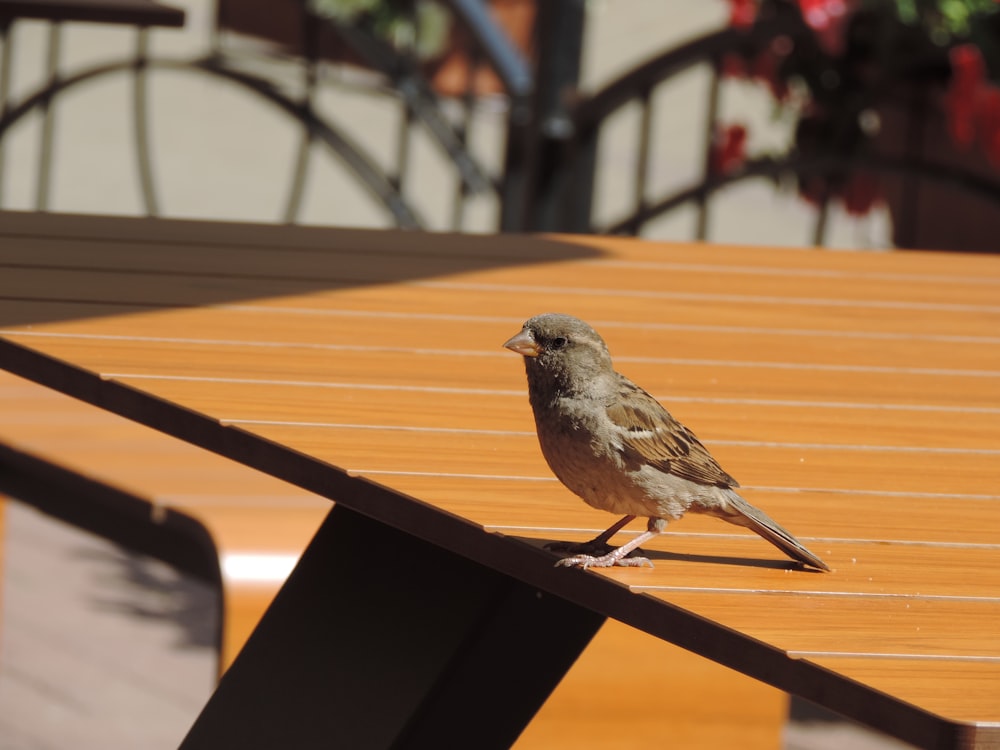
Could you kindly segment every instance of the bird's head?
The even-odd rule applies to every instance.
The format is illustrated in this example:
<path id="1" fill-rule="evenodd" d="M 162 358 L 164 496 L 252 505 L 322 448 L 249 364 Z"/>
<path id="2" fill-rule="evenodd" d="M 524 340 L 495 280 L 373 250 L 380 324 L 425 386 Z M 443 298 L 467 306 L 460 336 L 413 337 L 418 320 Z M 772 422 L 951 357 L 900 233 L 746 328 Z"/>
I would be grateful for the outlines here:
<path id="1" fill-rule="evenodd" d="M 575 317 L 557 313 L 544 313 L 526 321 L 521 331 L 505 343 L 505 347 L 524 356 L 529 379 L 543 378 L 562 388 L 583 388 L 595 378 L 613 371 L 610 355 L 603 339 L 590 325 Z"/>

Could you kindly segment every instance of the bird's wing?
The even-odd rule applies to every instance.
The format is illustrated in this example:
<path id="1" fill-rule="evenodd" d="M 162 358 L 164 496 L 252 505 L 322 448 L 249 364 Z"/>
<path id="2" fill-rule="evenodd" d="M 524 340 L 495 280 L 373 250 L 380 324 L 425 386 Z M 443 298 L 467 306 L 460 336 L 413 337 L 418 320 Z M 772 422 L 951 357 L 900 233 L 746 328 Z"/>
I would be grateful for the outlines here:
<path id="1" fill-rule="evenodd" d="M 697 483 L 722 487 L 738 487 L 738 482 L 723 469 L 693 433 L 678 421 L 652 396 L 622 376 L 617 400 L 607 407 L 607 415 L 618 431 L 624 452 L 640 462 L 651 464 L 660 470 Z"/>

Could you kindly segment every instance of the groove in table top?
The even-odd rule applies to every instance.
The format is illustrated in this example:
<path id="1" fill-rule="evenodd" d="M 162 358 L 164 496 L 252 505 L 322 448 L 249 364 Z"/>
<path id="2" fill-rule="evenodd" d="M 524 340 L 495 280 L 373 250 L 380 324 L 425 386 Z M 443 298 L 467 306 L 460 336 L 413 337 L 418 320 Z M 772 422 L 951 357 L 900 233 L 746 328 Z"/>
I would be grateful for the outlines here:
<path id="1" fill-rule="evenodd" d="M 973 600 L 828 597 L 777 593 L 726 594 L 716 592 L 673 591 L 653 594 L 658 597 L 784 650 L 791 651 L 881 655 L 892 654 L 980 658 L 1000 662 L 1000 645 L 988 623 L 995 623 L 1000 615 L 1000 600 Z"/>
<path id="2" fill-rule="evenodd" d="M 997 545 L 1000 538 L 1000 496 L 986 501 L 956 497 L 887 496 L 860 493 L 840 494 L 817 491 L 780 492 L 749 487 L 742 493 L 802 537 L 962 545 Z M 552 534 L 555 529 L 589 528 L 592 536 L 612 521 L 611 515 L 591 510 L 554 480 L 538 459 L 538 481 L 465 477 L 425 473 L 419 475 L 394 472 L 371 475 L 376 480 L 487 526 L 533 535 Z M 150 446 L 147 450 L 130 436 L 93 445 L 85 442 L 86 433 L 53 439 L 48 428 L 31 432 L 17 425 L 9 438 L 86 472 L 88 467 L 102 464 L 108 455 L 132 455 L 132 461 L 115 469 L 116 482 L 142 487 L 159 486 L 157 496 L 173 505 L 219 504 L 214 494 L 226 491 L 234 483 L 228 472 L 218 470 L 215 463 L 199 461 L 183 450 L 172 454 Z M 278 506 L 291 502 L 286 485 L 263 477 L 245 489 L 247 504 L 268 502 Z M 746 534 L 715 520 L 692 515 L 670 528 L 683 533 Z M 939 523 L 941 504 L 951 507 L 953 519 L 946 525 Z M 882 527 L 885 519 L 893 520 L 891 535 Z M 154 466 L 142 466 L 144 457 Z"/>
<path id="3" fill-rule="evenodd" d="M 165 329 L 172 337 L 185 330 L 190 338 L 227 339 L 269 343 L 286 330 L 286 342 L 336 347 L 330 337 L 370 320 L 381 339 L 392 334 L 400 321 L 426 331 L 444 322 L 456 323 L 465 348 L 484 349 L 482 340 L 467 342 L 468 335 L 486 327 L 504 340 L 529 316 L 545 309 L 564 309 L 586 318 L 604 332 L 615 354 L 640 356 L 676 354 L 670 347 L 660 352 L 657 341 L 669 344 L 675 334 L 741 335 L 777 348 L 791 350 L 815 337 L 810 346 L 836 346 L 844 342 L 873 340 L 882 342 L 996 344 L 997 319 L 979 314 L 916 316 L 909 312 L 860 315 L 852 319 L 828 315 L 809 316 L 798 314 L 790 327 L 787 311 L 770 306 L 760 309 L 743 306 L 697 305 L 660 305 L 665 323 L 653 324 L 632 318 L 620 301 L 609 302 L 606 309 L 593 298 L 564 305 L 554 299 L 529 296 L 517 303 L 507 296 L 468 295 L 468 299 L 451 299 L 452 295 L 431 295 L 445 311 L 406 310 L 405 290 L 395 286 L 366 290 L 346 289 L 331 299 L 337 306 L 309 307 L 302 304 L 326 300 L 318 295 L 269 301 L 258 299 L 248 303 L 215 305 L 195 311 L 181 307 L 161 310 L 136 304 L 23 299 L 16 297 L 0 301 L 0 323 L 30 322 L 35 331 L 64 331 L 77 334 L 148 335 Z M 640 337 L 634 352 L 622 348 L 623 337 Z M 456 310 L 480 309 L 481 315 L 455 314 Z M 376 296 L 363 305 L 353 298 Z M 198 327 L 184 327 L 189 315 Z M 427 300 L 427 294 L 416 294 L 417 300 Z M 401 343 L 412 348 L 413 338 Z M 216 333 L 206 337 L 202 331 Z"/>
<path id="4" fill-rule="evenodd" d="M 692 427 L 708 445 L 728 441 L 811 445 L 857 445 L 860 438 L 867 447 L 894 446 L 904 450 L 992 450 L 997 447 L 996 427 L 1000 411 L 984 409 L 903 404 L 891 410 L 882 404 L 838 404 L 834 402 L 809 402 L 789 403 L 665 394 L 660 399 L 678 419 Z M 534 428 L 525 390 L 498 391 L 488 396 L 480 392 L 455 390 L 447 394 L 447 408 L 423 391 L 372 387 L 371 382 L 340 383 L 340 387 L 288 387 L 280 384 L 173 380 L 157 381 L 157 392 L 168 399 L 182 402 L 200 411 L 217 410 L 222 421 L 236 423 L 242 420 L 273 421 L 316 425 L 357 424 L 477 430 L 488 422 L 490 429 L 531 432 Z M 124 379 L 134 385 L 142 385 L 142 380 Z"/>
<path id="5" fill-rule="evenodd" d="M 482 357 L 454 357 L 433 353 L 370 351 L 336 352 L 299 351 L 293 356 L 268 356 L 268 350 L 118 341 L 95 346 L 90 340 L 12 334 L 5 338 L 62 359 L 69 358 L 101 374 L 126 379 L 130 376 L 174 377 L 308 387 L 349 383 L 380 384 L 397 388 L 458 389 L 462 391 L 519 390 L 524 388 L 522 367 L 513 355 L 493 354 Z M 924 404 L 1000 408 L 1000 369 L 994 372 L 925 368 L 921 371 L 909 370 L 850 369 L 827 372 L 804 365 L 800 367 L 775 367 L 752 363 L 677 361 L 661 363 L 629 362 L 618 364 L 631 378 L 656 395 L 662 392 L 762 399 L 883 402 L 891 404 Z"/>
<path id="6" fill-rule="evenodd" d="M 317 290 L 426 277 L 432 279 L 399 282 L 446 292 L 473 291 L 486 294 L 529 293 L 581 297 L 646 298 L 650 300 L 755 305 L 794 306 L 805 309 L 902 310 L 947 313 L 975 312 L 997 314 L 996 294 L 1000 284 L 962 283 L 962 299 L 956 299 L 955 289 L 932 278 L 900 279 L 895 283 L 863 276 L 809 279 L 809 296 L 802 296 L 802 279 L 781 274 L 753 274 L 735 278 L 719 271 L 685 270 L 682 266 L 594 262 L 572 264 L 572 287 L 565 285 L 564 262 L 538 263 L 531 271 L 536 283 L 526 282 L 523 268 L 497 268 L 494 263 L 468 259 L 460 273 L 455 273 L 455 261 L 419 255 L 395 257 L 388 272 L 384 258 L 342 252 L 321 258 L 311 257 L 297 269 L 293 253 L 277 274 L 245 270 L 254 266 L 253 252 L 239 258 L 212 258 L 219 267 L 205 267 L 210 261 L 192 262 L 188 271 L 131 270 L 128 266 L 100 269 L 8 263 L 0 291 L 34 297 L 72 290 L 88 299 L 142 299 L 120 287 L 148 291 L 155 286 L 162 296 L 155 301 L 178 304 L 195 302 L 206 293 L 248 297 L 305 294 Z"/>
<path id="7" fill-rule="evenodd" d="M 997 495 L 983 501 L 952 496 L 929 497 L 859 493 L 841 494 L 818 491 L 778 492 L 772 489 L 743 488 L 742 494 L 798 535 L 811 538 L 867 540 L 883 542 L 994 545 L 1000 543 L 1000 512 Z M 527 482 L 500 478 L 470 478 L 433 475 L 392 474 L 372 477 L 458 514 L 469 514 L 488 527 L 535 536 L 558 533 L 560 529 L 584 529 L 583 535 L 592 537 L 611 524 L 613 516 L 590 508 L 552 479 Z M 671 531 L 722 534 L 745 533 L 719 521 L 691 514 L 669 527 Z M 940 523 L 942 504 L 953 510 L 948 524 Z"/>
<path id="8" fill-rule="evenodd" d="M 5 337 L 61 357 L 88 357 L 89 366 L 122 369 L 133 365 L 140 372 L 169 375 L 181 372 L 209 377 L 227 372 L 231 375 L 243 375 L 234 368 L 246 368 L 246 377 L 289 379 L 298 371 L 298 380 L 329 378 L 348 371 L 400 379 L 398 371 L 384 372 L 387 362 L 414 363 L 406 372 L 406 380 L 441 379 L 450 371 L 452 384 L 464 383 L 465 387 L 493 387 L 498 378 L 510 383 L 521 368 L 512 354 L 504 352 L 492 337 L 486 340 L 495 347 L 483 347 L 482 334 L 473 341 L 455 340 L 443 331 L 430 342 L 419 330 L 404 338 L 374 337 L 361 330 L 345 336 L 331 330 L 326 346 L 278 346 L 235 342 L 124 338 L 97 338 L 75 335 L 51 335 L 33 331 L 5 330 Z M 685 356 L 652 356 L 623 353 L 615 358 L 619 369 L 665 378 L 684 368 L 715 368 L 722 377 L 735 370 L 753 382 L 755 370 L 764 370 L 773 377 L 776 371 L 881 377 L 893 376 L 910 381 L 919 376 L 955 378 L 957 383 L 975 379 L 1000 380 L 1000 360 L 995 368 L 987 355 L 977 358 L 966 344 L 961 354 L 951 355 L 938 367 L 907 352 L 912 361 L 883 350 L 881 361 L 847 360 L 822 362 L 775 348 L 771 357 L 720 357 L 721 350 L 692 348 L 683 352 Z M 188 352 L 188 361 L 176 362 L 182 352 Z M 487 379 L 482 385 L 475 378 Z"/>
<path id="9" fill-rule="evenodd" d="M 525 270 L 493 269 L 455 274 L 442 269 L 443 278 L 407 281 L 386 273 L 383 261 L 367 277 L 357 269 L 327 278 L 306 279 L 200 275 L 167 277 L 146 273 L 7 267 L 0 281 L 0 296 L 21 299 L 99 301 L 164 306 L 193 305 L 262 298 L 295 300 L 298 307 L 322 309 L 333 293 L 354 287 L 391 284 L 401 292 L 441 295 L 455 304 L 477 300 L 473 307 L 453 307 L 451 312 L 473 309 L 490 312 L 483 299 L 491 297 L 513 309 L 537 305 L 540 298 L 549 301 L 549 307 L 577 308 L 597 305 L 595 314 L 614 321 L 613 306 L 626 300 L 646 302 L 669 312 L 661 320 L 685 320 L 685 313 L 715 307 L 716 313 L 703 313 L 709 321 L 721 313 L 733 321 L 741 313 L 769 320 L 780 327 L 780 315 L 793 309 L 812 317 L 830 317 L 835 321 L 856 321 L 863 326 L 862 316 L 875 314 L 899 321 L 907 314 L 924 313 L 944 317 L 944 322 L 971 320 L 984 314 L 995 319 L 1000 313 L 995 287 L 970 285 L 955 289 L 929 282 L 915 286 L 878 281 L 866 297 L 854 282 L 832 287 L 812 282 L 805 293 L 799 279 L 785 280 L 785 287 L 779 290 L 761 284 L 755 277 L 735 279 L 712 277 L 707 292 L 704 279 L 667 276 L 663 283 L 656 283 L 647 270 L 639 269 L 626 278 L 608 279 L 608 270 L 593 266 L 593 280 L 583 264 L 548 268 L 553 284 L 525 284 Z M 423 262 L 415 267 L 433 278 L 435 270 Z M 544 279 L 543 268 L 532 268 Z M 752 317 L 746 324 L 761 324 Z M 521 283 L 503 282 L 516 277 Z"/>
<path id="10" fill-rule="evenodd" d="M 745 485 L 752 486 L 941 494 L 970 494 L 985 487 L 995 487 L 996 463 L 976 453 L 946 452 L 927 454 L 920 451 L 866 451 L 834 446 L 809 448 L 764 442 L 759 444 L 729 443 L 713 444 L 713 452 Z M 250 424 L 232 427 L 281 442 L 357 472 L 382 471 L 511 476 L 548 476 L 547 470 L 540 459 L 536 440 L 531 431 L 470 433 L 444 430 L 420 431 L 416 441 L 410 429 L 370 429 L 365 425 L 320 427 L 280 424 Z"/>
<path id="11" fill-rule="evenodd" d="M 132 338 L 170 341 L 294 349 L 301 348 L 332 349 L 352 342 L 338 340 L 341 335 L 356 336 L 356 326 L 366 326 L 367 334 L 375 334 L 378 340 L 396 333 L 397 325 L 410 335 L 401 345 L 412 348 L 421 340 L 420 332 L 443 327 L 449 340 L 467 340 L 471 331 L 477 335 L 472 348 L 487 351 L 481 344 L 490 334 L 502 337 L 519 328 L 524 319 L 515 315 L 496 316 L 448 313 L 408 312 L 398 309 L 353 309 L 354 305 L 317 309 L 261 304 L 222 304 L 200 309 L 172 308 L 165 312 L 124 305 L 114 317 L 104 318 L 90 315 L 90 308 L 101 303 L 0 299 L 0 317 L 15 314 L 39 321 L 53 319 L 52 323 L 37 322 L 29 327 L 36 336 L 66 335 L 97 339 Z M 819 319 L 801 318 L 798 326 L 756 327 L 735 321 L 723 325 L 697 321 L 658 322 L 629 321 L 626 315 L 618 319 L 592 319 L 616 350 L 631 344 L 636 351 L 621 350 L 627 355 L 642 356 L 665 355 L 654 347 L 661 342 L 677 342 L 697 348 L 706 346 L 704 335 L 718 336 L 725 346 L 715 346 L 715 351 L 726 351 L 748 339 L 769 346 L 844 346 L 870 352 L 872 343 L 894 345 L 934 344 L 989 345 L 1000 343 L 992 328 L 984 329 L 984 335 L 973 335 L 963 327 L 951 333 L 901 330 L 867 330 L 863 327 L 827 329 L 818 326 Z M 198 324 L 185 336 L 178 336 L 188 323 Z M 952 346 L 939 350 L 952 353 L 961 352 L 961 348 Z M 343 304 L 343 297 L 356 293 L 353 289 L 337 299 Z M 262 337 L 262 332 L 271 335 L 271 340 Z M 895 351 L 906 352 L 904 345 Z"/>
<path id="12" fill-rule="evenodd" d="M 206 412 L 214 404 L 224 422 L 248 428 L 290 428 L 321 436 L 329 431 L 362 429 L 358 442 L 373 444 L 380 439 L 381 429 L 401 431 L 413 430 L 437 433 L 440 440 L 465 431 L 514 439 L 533 436 L 534 428 L 524 393 L 515 391 L 496 398 L 477 393 L 428 394 L 420 391 L 371 390 L 360 384 L 315 395 L 306 389 L 246 384 L 156 381 L 157 389 L 164 397 Z M 943 460 L 992 455 L 991 428 L 995 427 L 995 414 L 957 414 L 942 420 L 936 412 L 871 409 L 815 409 L 816 418 L 806 421 L 801 418 L 810 413 L 808 404 L 792 407 L 751 404 L 695 403 L 683 403 L 673 411 L 704 435 L 707 444 L 723 451 L 760 448 L 774 454 L 779 462 L 792 450 L 794 463 L 831 449 L 872 454 L 892 463 L 900 453 Z M 42 408 L 21 412 L 19 423 L 26 427 L 46 418 Z M 845 438 L 862 436 L 869 442 L 861 445 L 845 442 Z M 701 428 L 717 423 L 728 426 L 723 433 Z M 65 426 L 86 430 L 86 424 L 68 420 Z M 293 418 L 272 423 L 267 417 L 282 414 Z M 373 432 L 369 437 L 363 431 L 370 426 Z M 482 431 L 484 420 L 492 426 Z M 148 381 L 133 381 L 140 386 Z"/>
<path id="13" fill-rule="evenodd" d="M 1000 496 L 982 500 L 951 495 L 935 496 L 897 494 L 833 493 L 815 490 L 788 492 L 748 487 L 742 493 L 802 536 L 944 544 L 997 545 L 1000 538 Z M 590 510 L 552 478 L 537 458 L 537 481 L 465 477 L 430 473 L 410 474 L 393 471 L 386 474 L 371 474 L 375 479 L 489 526 L 532 533 L 532 529 L 546 530 L 584 527 L 596 532 L 611 521 L 610 515 Z M 130 455 L 131 460 L 114 468 L 117 482 L 134 482 L 139 487 L 158 486 L 157 497 L 183 497 L 185 506 L 200 500 L 212 504 L 216 493 L 234 483 L 229 472 L 219 470 L 213 456 L 203 461 L 190 450 L 165 450 L 153 440 L 148 446 L 126 428 L 119 439 L 113 433 L 96 444 L 86 440 L 94 427 L 88 423 L 61 428 L 55 436 L 49 423 L 30 426 L 14 418 L 5 429 L 9 439 L 86 472 L 87 467 L 101 465 L 108 455 Z M 289 503 L 289 486 L 262 475 L 243 490 L 250 505 L 273 495 L 275 504 Z M 691 516 L 671 528 L 684 532 L 745 533 L 713 520 Z M 941 504 L 946 503 L 953 512 L 948 524 L 939 523 Z M 883 530 L 882 520 L 892 519 L 892 535 Z"/>
<path id="14" fill-rule="evenodd" d="M 860 452 L 835 447 L 804 452 L 795 448 L 728 444 L 713 446 L 713 455 L 742 482 L 750 486 L 927 493 L 973 493 L 997 486 L 998 465 L 986 457 L 959 453 L 935 454 L 932 461 L 919 453 Z M 286 425 L 250 424 L 233 427 L 301 451 L 358 474 L 374 471 L 475 474 L 479 473 L 506 476 L 546 476 L 534 435 L 421 433 L 417 441 L 409 431 L 381 430 L 375 436 L 363 430 L 348 428 L 319 429 Z"/>
<path id="15" fill-rule="evenodd" d="M 216 249 L 227 247 L 262 248 L 285 251 L 296 248 L 326 251 L 348 247 L 370 253 L 398 253 L 400 248 L 409 253 L 461 256 L 490 256 L 507 261 L 556 256 L 566 258 L 599 257 L 627 258 L 638 262 L 679 259 L 688 262 L 707 262 L 740 269 L 775 263 L 776 250 L 759 246 L 715 245 L 704 243 L 643 243 L 609 236 L 561 235 L 517 236 L 512 243 L 510 235 L 470 237 L 453 233 L 411 233 L 389 230 L 337 229 L 336 240 L 326 228 L 300 226 L 173 220 L 168 222 L 138 218 L 5 212 L 0 218 L 0 235 L 20 240 L 42 237 L 57 241 L 100 241 L 106 244 L 138 243 L 145 248 L 159 248 L 165 245 L 195 245 Z M 938 252 L 908 253 L 907 269 L 912 273 L 930 275 L 945 280 L 955 276 L 971 278 L 1000 277 L 996 261 L 985 255 L 964 257 L 961 274 L 955 272 L 954 253 Z M 783 248 L 777 251 L 783 269 L 816 269 L 829 275 L 858 268 L 855 253 L 821 253 L 811 249 Z M 898 275 L 899 266 L 891 253 L 867 253 L 863 266 L 868 272 Z"/>
<path id="16" fill-rule="evenodd" d="M 479 322 L 470 320 L 436 321 L 413 319 L 387 321 L 374 313 L 330 320 L 317 316 L 292 315 L 266 309 L 236 310 L 229 308 L 200 311 L 176 310 L 172 315 L 154 314 L 104 320 L 65 321 L 33 326 L 22 334 L 36 338 L 86 341 L 90 346 L 147 345 L 213 347 L 223 351 L 243 348 L 260 356 L 262 349 L 306 355 L 310 352 L 319 355 L 346 349 L 407 351 L 445 356 L 487 357 L 499 355 L 499 344 L 519 329 L 521 321 Z M 1000 338 L 959 336 L 918 339 L 919 345 L 908 335 L 851 335 L 849 331 L 831 335 L 787 334 L 743 327 L 710 331 L 698 326 L 655 330 L 607 325 L 600 326 L 618 362 L 664 364 L 677 360 L 698 361 L 757 362 L 764 366 L 856 367 L 980 372 L 1000 369 Z M 430 324 L 435 332 L 433 341 L 426 340 Z M 16 334 L 18 329 L 4 329 L 4 334 Z M 192 334 L 178 337 L 189 326 Z"/>

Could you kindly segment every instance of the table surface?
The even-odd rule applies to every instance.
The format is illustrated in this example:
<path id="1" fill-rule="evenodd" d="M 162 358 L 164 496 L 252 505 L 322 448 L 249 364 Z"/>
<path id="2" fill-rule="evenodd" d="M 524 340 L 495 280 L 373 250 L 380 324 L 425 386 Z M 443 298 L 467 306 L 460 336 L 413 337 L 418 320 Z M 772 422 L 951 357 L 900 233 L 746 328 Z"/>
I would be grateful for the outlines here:
<path id="1" fill-rule="evenodd" d="M 290 481 L 396 527 L 911 741 L 933 746 L 901 725 L 924 716 L 923 728 L 980 748 L 1000 740 L 1000 493 L 1000 387 L 1000 257 L 934 253 L 855 253 L 646 242 L 609 237 L 485 237 L 0 213 L 0 366 Z M 529 316 L 548 309 L 577 314 L 602 331 L 621 370 L 649 390 L 697 433 L 756 503 L 802 539 L 834 568 L 828 575 L 798 569 L 760 538 L 711 519 L 689 515 L 647 548 L 657 567 L 585 572 L 552 568 L 538 548 L 547 540 L 588 538 L 614 520 L 578 500 L 552 478 L 537 448 L 521 362 L 500 346 Z"/>

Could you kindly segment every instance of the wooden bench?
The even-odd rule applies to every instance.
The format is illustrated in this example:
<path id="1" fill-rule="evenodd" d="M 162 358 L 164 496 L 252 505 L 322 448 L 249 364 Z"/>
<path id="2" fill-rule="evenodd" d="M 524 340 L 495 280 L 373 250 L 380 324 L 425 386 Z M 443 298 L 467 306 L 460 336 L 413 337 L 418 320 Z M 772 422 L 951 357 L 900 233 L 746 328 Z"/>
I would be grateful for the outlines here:
<path id="1" fill-rule="evenodd" d="M 22 487 L 23 499 L 47 512 L 139 552 L 151 554 L 219 587 L 223 615 L 219 642 L 220 674 L 231 662 L 327 512 L 330 502 L 272 477 L 58 393 L 4 373 L 0 377 L 0 393 L 4 394 L 3 420 L 0 424 L 0 446 L 8 472 L 20 470 L 20 480 L 8 475 L 7 483 Z"/>
<path id="2" fill-rule="evenodd" d="M 480 237 L 9 215 L 0 217 L 3 275 L 1 366 L 338 501 L 206 709 L 184 746 L 275 742 L 279 736 L 371 738 L 373 701 L 379 702 L 378 732 L 399 734 L 403 746 L 451 731 L 514 732 L 607 615 L 924 747 L 985 747 L 996 739 L 1000 655 L 995 638 L 999 514 L 996 491 L 999 259 L 991 257 L 911 253 L 851 254 L 642 242 L 600 237 Z M 795 571 L 761 540 L 703 518 L 686 519 L 651 548 L 657 568 L 580 573 L 552 568 L 544 540 L 584 537 L 609 522 L 553 482 L 537 451 L 520 365 L 498 347 L 522 319 L 548 308 L 575 312 L 603 329 L 621 368 L 660 397 L 701 435 L 755 501 L 797 533 L 835 569 L 829 576 Z M 414 677 L 413 692 L 379 688 L 401 670 Z M 516 644 L 503 617 L 531 625 Z M 365 661 L 339 673 L 365 647 Z"/>

